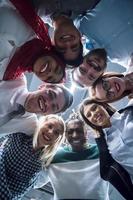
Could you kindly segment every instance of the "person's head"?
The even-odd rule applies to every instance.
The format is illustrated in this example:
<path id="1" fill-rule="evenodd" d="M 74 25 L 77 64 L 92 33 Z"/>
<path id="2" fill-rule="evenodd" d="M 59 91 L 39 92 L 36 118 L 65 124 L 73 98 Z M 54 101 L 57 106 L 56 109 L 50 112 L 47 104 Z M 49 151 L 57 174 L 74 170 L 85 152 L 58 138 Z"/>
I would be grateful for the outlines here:
<path id="1" fill-rule="evenodd" d="M 49 83 L 42 85 L 42 87 L 36 91 L 32 92 L 29 93 L 25 101 L 25 102 L 24 106 L 26 111 L 33 113 L 45 115 L 49 114 L 53 114 L 61 112 L 63 112 L 68 108 L 70 107 L 73 101 L 73 96 L 65 86 L 61 84 L 47 84 Z"/>
<path id="2" fill-rule="evenodd" d="M 87 124 L 92 128 L 96 130 L 100 130 L 111 125 L 110 118 L 114 113 L 116 110 L 112 107 L 106 103 L 99 102 L 93 99 L 86 99 L 81 103 L 80 108 L 80 113 L 83 119 L 86 123 Z"/>
<path id="3" fill-rule="evenodd" d="M 61 15 L 54 19 L 53 25 L 54 23 L 54 28 L 53 43 L 56 49 L 60 54 L 61 56 L 68 65 L 77 66 L 82 63 L 83 59 L 83 55 L 82 57 L 83 51 L 83 47 L 81 41 L 81 35 L 73 23 L 73 21 L 69 18 L 65 16 Z"/>
<path id="4" fill-rule="evenodd" d="M 85 149 L 87 142 L 87 131 L 85 125 L 83 121 L 80 117 L 79 114 L 75 113 L 71 115 L 70 115 L 69 119 L 66 122 L 66 138 L 73 151 L 81 151 Z"/>
<path id="5" fill-rule="evenodd" d="M 43 151 L 41 159 L 46 163 L 47 166 L 50 163 L 53 157 L 56 152 L 59 145 L 63 142 L 65 134 L 65 124 L 62 118 L 57 115 L 51 115 L 53 114 L 42 117 L 39 119 L 38 126 L 35 132 L 33 140 L 33 147 L 36 149 L 42 149 Z"/>
<path id="6" fill-rule="evenodd" d="M 36 59 L 36 60 L 33 65 L 33 71 L 39 79 L 45 82 L 50 83 L 58 83 L 62 81 L 65 76 L 65 68 L 66 66 L 62 60 L 57 54 L 53 52 L 54 53 L 47 53 L 47 55 L 42 55 Z"/>
<path id="7" fill-rule="evenodd" d="M 22 72 L 28 71 L 29 72 L 34 72 L 37 76 L 40 79 L 45 82 L 50 83 L 58 83 L 62 81 L 62 80 L 65 76 L 65 69 L 66 65 L 65 63 L 58 54 L 52 46 L 52 44 L 48 49 L 45 45 L 42 40 L 37 39 L 33 39 L 25 43 L 17 49 L 9 63 L 7 67 L 7 69 L 4 75 L 4 80 L 8 80 L 15 79 L 22 74 Z"/>
<path id="8" fill-rule="evenodd" d="M 75 81 L 78 86 L 84 87 L 88 87 L 90 86 L 102 75 L 106 68 L 107 64 L 107 54 L 106 50 L 102 48 L 103 49 L 98 48 L 100 49 L 95 49 L 90 51 L 87 55 L 84 56 L 83 63 L 77 68 L 73 70 L 72 75 L 73 80 Z"/>
<path id="9" fill-rule="evenodd" d="M 105 102 L 109 102 L 110 103 L 118 100 L 130 94 L 130 91 L 126 90 L 126 83 L 124 79 L 124 76 L 125 75 L 112 72 L 108 72 L 105 74 L 94 83 L 90 91 L 92 97 L 99 101 Z"/>

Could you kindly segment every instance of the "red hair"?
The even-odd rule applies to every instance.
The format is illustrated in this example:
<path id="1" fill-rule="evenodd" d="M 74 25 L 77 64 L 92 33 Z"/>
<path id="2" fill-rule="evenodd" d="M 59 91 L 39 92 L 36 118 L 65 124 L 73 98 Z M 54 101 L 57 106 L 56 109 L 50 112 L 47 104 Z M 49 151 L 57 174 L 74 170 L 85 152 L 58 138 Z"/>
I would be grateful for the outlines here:
<path id="1" fill-rule="evenodd" d="M 4 80 L 16 79 L 19 76 L 24 72 L 26 71 L 31 72 L 33 71 L 33 64 L 38 57 L 45 55 L 52 55 L 52 51 L 54 55 L 54 53 L 52 50 L 52 46 L 50 38 L 48 34 L 48 32 L 47 28 L 41 18 L 37 15 L 29 1 L 23 0 L 10 0 L 17 9 L 21 15 L 25 20 L 27 24 L 29 24 L 36 34 L 37 36 L 37 38 L 29 41 L 24 44 L 18 49 L 17 49 L 15 53 L 11 59 L 8 65 L 5 73 L 3 79 Z"/>

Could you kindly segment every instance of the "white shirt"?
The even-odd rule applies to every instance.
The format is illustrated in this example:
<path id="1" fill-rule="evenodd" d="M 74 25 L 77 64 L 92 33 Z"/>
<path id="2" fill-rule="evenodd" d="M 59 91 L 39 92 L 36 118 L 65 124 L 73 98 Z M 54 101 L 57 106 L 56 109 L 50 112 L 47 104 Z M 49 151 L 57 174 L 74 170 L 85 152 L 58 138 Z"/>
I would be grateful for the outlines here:
<path id="1" fill-rule="evenodd" d="M 112 119 L 112 125 L 109 129 L 105 129 L 106 133 L 107 145 L 108 143 L 109 150 L 114 159 L 124 167 L 128 172 L 129 173 L 133 183 L 133 111 L 133 107 L 128 110 L 125 111 L 121 114 L 119 116 L 113 115 L 111 121 Z M 133 100 L 130 101 L 129 105 L 133 105 Z"/>
<path id="2" fill-rule="evenodd" d="M 0 2 L 0 48 L 1 46 L 0 55 L 0 80 L 4 79 L 3 78 L 3 76 L 9 62 L 17 48 L 18 48 L 26 42 L 34 38 L 35 36 L 35 34 L 31 27 L 30 27 L 20 15 L 13 5 L 8 0 L 4 0 L 6 1 Z"/>
<path id="3" fill-rule="evenodd" d="M 24 105 L 26 99 L 29 93 L 27 90 L 27 84 L 25 76 L 24 75 L 15 80 L 9 81 L 0 81 L 0 119 L 2 119 L 7 113 L 11 112 L 17 108 L 18 104 Z M 37 126 L 37 116 L 34 114 L 26 112 L 25 114 L 17 118 L 14 118 L 12 119 L 4 125 L 0 127 L 0 137 L 4 135 L 9 134 L 15 132 L 23 132 L 30 135 L 34 133 Z"/>

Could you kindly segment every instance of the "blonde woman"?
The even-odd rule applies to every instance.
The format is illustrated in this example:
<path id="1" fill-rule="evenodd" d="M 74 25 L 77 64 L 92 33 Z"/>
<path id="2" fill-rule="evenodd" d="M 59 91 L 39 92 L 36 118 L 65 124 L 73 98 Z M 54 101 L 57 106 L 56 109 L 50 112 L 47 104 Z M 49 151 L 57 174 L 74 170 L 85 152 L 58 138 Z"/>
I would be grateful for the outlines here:
<path id="1" fill-rule="evenodd" d="M 0 194 L 1 200 L 6 199 L 13 200 L 17 199 L 21 199 L 24 194 L 33 186 L 37 176 L 37 173 L 44 167 L 49 165 L 58 147 L 62 142 L 64 138 L 65 126 L 64 122 L 62 118 L 56 115 L 49 115 L 44 117 L 39 120 L 38 126 L 33 136 L 29 136 L 23 133 L 14 133 L 7 136 L 5 138 L 1 139 L 0 150 Z"/>

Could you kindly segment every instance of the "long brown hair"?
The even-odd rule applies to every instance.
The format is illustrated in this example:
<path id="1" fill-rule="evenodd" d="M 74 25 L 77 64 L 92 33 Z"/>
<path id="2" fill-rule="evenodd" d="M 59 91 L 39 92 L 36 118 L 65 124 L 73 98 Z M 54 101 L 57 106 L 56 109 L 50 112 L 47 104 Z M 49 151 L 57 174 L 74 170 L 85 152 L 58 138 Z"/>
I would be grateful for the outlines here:
<path id="1" fill-rule="evenodd" d="M 80 111 L 80 113 L 82 117 L 86 124 L 90 126 L 90 127 L 96 131 L 102 132 L 100 131 L 102 131 L 102 127 L 101 126 L 97 126 L 93 124 L 85 117 L 84 112 L 84 106 L 95 103 L 102 106 L 104 108 L 105 108 L 109 115 L 111 116 L 115 113 L 113 112 L 116 112 L 115 108 L 114 108 L 108 104 L 107 103 L 99 102 L 94 99 L 88 99 L 88 98 L 84 100 L 81 104 L 79 109 Z"/>
<path id="2" fill-rule="evenodd" d="M 123 78 L 124 76 L 123 74 L 115 72 L 108 72 L 104 73 L 99 79 L 98 78 L 90 89 L 90 93 L 91 97 L 99 102 L 102 102 L 111 103 L 115 101 L 117 101 L 125 97 L 126 96 L 128 96 L 131 92 L 132 91 L 126 90 L 125 90 L 121 96 L 113 100 L 103 100 L 96 97 L 96 86 L 101 83 L 103 79 L 105 79 L 113 77 Z"/>

